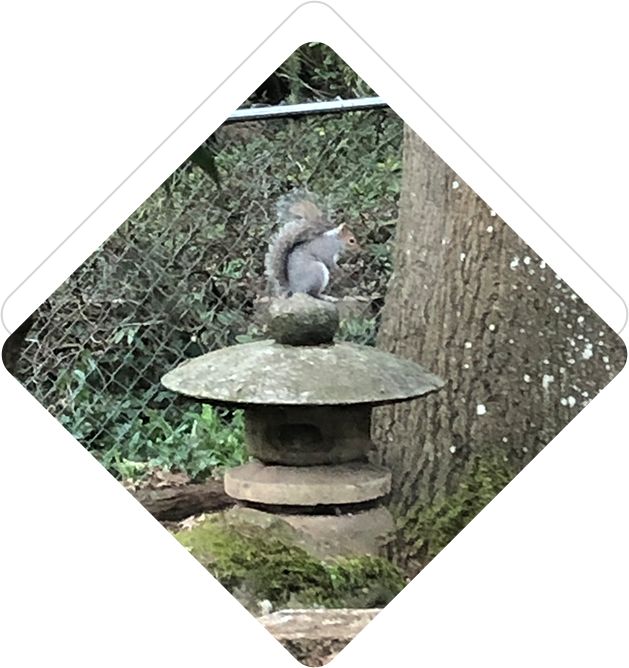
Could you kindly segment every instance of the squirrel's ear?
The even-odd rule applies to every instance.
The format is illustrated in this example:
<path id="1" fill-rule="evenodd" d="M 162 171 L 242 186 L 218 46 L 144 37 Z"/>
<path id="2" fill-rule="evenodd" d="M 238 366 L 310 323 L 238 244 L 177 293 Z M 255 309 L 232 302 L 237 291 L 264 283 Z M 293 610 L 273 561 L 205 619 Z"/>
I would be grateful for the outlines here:
<path id="1" fill-rule="evenodd" d="M 336 231 L 339 233 L 341 233 L 345 230 L 346 226 L 346 224 L 345 223 L 341 223 L 336 227 Z"/>

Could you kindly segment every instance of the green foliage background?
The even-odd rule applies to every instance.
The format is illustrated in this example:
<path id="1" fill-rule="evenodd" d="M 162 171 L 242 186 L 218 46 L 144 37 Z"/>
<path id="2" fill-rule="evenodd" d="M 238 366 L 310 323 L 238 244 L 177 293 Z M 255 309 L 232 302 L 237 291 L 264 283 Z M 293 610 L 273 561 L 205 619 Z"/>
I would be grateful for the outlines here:
<path id="1" fill-rule="evenodd" d="M 275 200 L 293 187 L 306 186 L 326 204 L 339 222 L 344 220 L 353 228 L 365 250 L 333 288 L 341 293 L 371 296 L 364 310 L 342 324 L 341 337 L 373 345 L 390 270 L 390 248 L 395 224 L 401 165 L 402 122 L 387 109 L 294 119 L 224 125 L 163 183 L 95 253 L 38 309 L 17 374 L 28 389 L 118 478 L 140 480 L 156 468 L 183 472 L 198 480 L 221 468 L 241 462 L 244 456 L 242 414 L 196 405 L 163 389 L 159 377 L 183 360 L 220 347 L 260 338 L 261 330 L 256 314 L 256 300 L 264 293 L 263 262 L 268 242 L 276 227 Z M 273 95 L 288 103 L 374 94 L 358 76 L 324 45 L 312 44 L 299 49 L 245 104 L 264 104 Z"/>

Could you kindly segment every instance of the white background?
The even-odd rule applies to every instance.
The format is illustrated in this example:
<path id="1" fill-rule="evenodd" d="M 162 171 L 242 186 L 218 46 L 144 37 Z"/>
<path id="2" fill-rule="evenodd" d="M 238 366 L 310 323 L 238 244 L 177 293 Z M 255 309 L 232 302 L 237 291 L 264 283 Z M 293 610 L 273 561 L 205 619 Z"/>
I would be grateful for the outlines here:
<path id="1" fill-rule="evenodd" d="M 201 2 L 13 3 L 0 24 L 0 57 L 3 62 L 0 165 L 2 238 L 0 300 L 4 300 L 289 14 L 297 2 L 241 2 L 212 6 Z M 366 41 L 621 295 L 629 294 L 627 262 L 627 157 L 629 145 L 626 65 L 629 55 L 621 3 L 528 2 L 515 9 L 505 2 L 406 3 L 390 0 L 386 3 L 330 3 Z M 627 666 L 628 587 L 626 531 L 629 506 L 626 419 L 629 376 L 626 370 L 335 660 L 338 667 L 395 665 L 500 667 Z M 293 659 L 2 369 L 0 375 L 2 418 L 0 663 L 9 666 L 88 666 L 257 665 L 291 666 Z M 625 305 L 442 121 L 417 99 L 341 21 L 320 3 L 311 3 L 286 23 L 199 111 L 6 302 L 2 316 L 10 329 L 20 323 L 291 51 L 304 41 L 322 40 L 334 47 L 617 331 L 625 322 Z"/>

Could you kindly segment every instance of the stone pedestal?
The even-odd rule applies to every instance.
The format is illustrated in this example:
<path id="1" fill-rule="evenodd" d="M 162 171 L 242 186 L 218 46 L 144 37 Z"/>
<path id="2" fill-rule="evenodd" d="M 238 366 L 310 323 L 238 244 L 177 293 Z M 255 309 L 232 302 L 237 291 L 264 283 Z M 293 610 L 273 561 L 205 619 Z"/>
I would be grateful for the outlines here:
<path id="1" fill-rule="evenodd" d="M 349 556 L 358 554 L 378 556 L 394 528 L 392 515 L 378 502 L 390 492 L 391 474 L 387 469 L 361 461 L 346 463 L 307 466 L 269 465 L 254 460 L 242 466 L 227 471 L 224 480 L 226 493 L 241 502 L 243 506 L 230 511 L 244 520 L 259 525 L 265 515 L 273 515 L 285 521 L 301 535 L 311 551 L 322 558 L 329 556 Z"/>

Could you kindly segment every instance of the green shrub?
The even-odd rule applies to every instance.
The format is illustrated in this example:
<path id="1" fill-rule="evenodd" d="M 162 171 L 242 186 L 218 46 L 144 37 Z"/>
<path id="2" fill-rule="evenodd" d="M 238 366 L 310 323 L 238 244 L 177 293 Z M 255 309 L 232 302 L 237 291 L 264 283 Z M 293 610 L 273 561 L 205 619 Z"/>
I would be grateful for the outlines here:
<path id="1" fill-rule="evenodd" d="M 375 318 L 350 318 L 341 321 L 336 337 L 340 341 L 345 341 L 358 344 L 375 346 L 376 340 L 377 325 Z"/>
<path id="2" fill-rule="evenodd" d="M 149 472 L 152 468 L 186 472 L 192 479 L 202 479 L 219 469 L 232 467 L 243 463 L 246 458 L 243 434 L 244 424 L 242 412 L 237 410 L 230 415 L 209 405 L 201 405 L 189 408 L 181 413 L 177 422 L 172 422 L 165 418 L 161 411 L 145 408 L 131 424 L 130 437 L 122 443 L 117 443 L 97 456 L 104 466 L 125 478 L 133 478 L 135 474 Z"/>
<path id="3" fill-rule="evenodd" d="M 104 388 L 98 390 L 98 365 L 86 352 L 81 359 L 81 365 L 71 371 L 62 373 L 58 381 L 58 391 L 61 398 L 59 420 L 73 436 L 87 445 L 89 451 L 116 477 L 124 479 L 138 479 L 156 469 L 185 472 L 193 479 L 203 479 L 218 469 L 235 466 L 244 462 L 246 458 L 243 412 L 239 410 L 230 411 L 192 402 L 177 403 L 174 393 L 157 388 L 148 391 L 113 394 Z"/>

